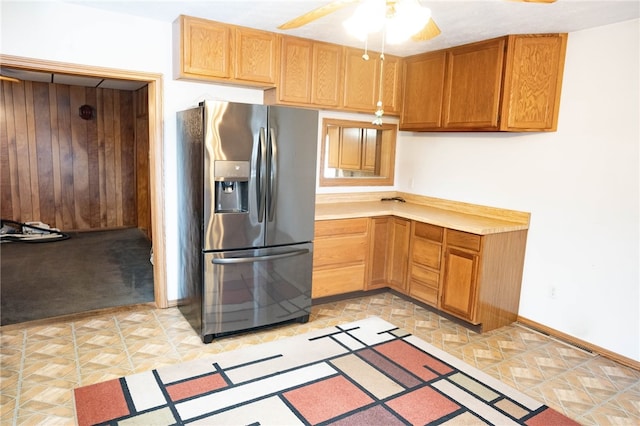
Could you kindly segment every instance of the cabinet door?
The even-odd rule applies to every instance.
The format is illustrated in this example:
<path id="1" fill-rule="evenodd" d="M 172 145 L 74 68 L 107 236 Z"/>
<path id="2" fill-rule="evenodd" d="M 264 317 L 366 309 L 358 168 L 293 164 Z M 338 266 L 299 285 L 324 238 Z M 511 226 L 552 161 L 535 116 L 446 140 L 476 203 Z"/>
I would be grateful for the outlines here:
<path id="1" fill-rule="evenodd" d="M 181 16 L 177 22 L 180 27 L 180 42 L 182 51 L 181 62 L 181 69 L 183 73 L 206 77 L 231 78 L 231 62 L 230 58 L 232 33 L 229 26 L 221 25 L 206 20 Z"/>
<path id="2" fill-rule="evenodd" d="M 373 289 L 388 286 L 388 252 L 390 236 L 390 217 L 378 217 L 372 219 L 371 228 L 371 252 L 369 268 L 369 281 L 366 289 Z"/>
<path id="3" fill-rule="evenodd" d="M 365 61 L 362 57 L 363 52 L 361 49 L 349 48 L 345 48 L 345 75 L 343 99 L 343 105 L 345 109 L 350 109 L 360 111 L 375 111 L 376 98 L 378 83 L 378 70 L 377 61 L 373 58 L 377 53 L 371 53 L 371 59 Z"/>
<path id="4" fill-rule="evenodd" d="M 359 128 L 341 128 L 341 136 L 339 156 L 339 168 L 349 170 L 361 170 L 362 146 L 362 130 Z"/>
<path id="5" fill-rule="evenodd" d="M 246 28 L 236 28 L 235 33 L 235 54 L 236 60 L 235 64 L 234 77 L 239 80 L 246 80 L 254 82 L 263 82 L 272 84 L 276 84 L 277 45 L 276 34 L 264 31 L 260 31 Z"/>
<path id="6" fill-rule="evenodd" d="M 383 66 L 383 74 L 382 99 L 384 112 L 388 115 L 400 115 L 402 107 L 402 65 L 401 58 L 389 55 L 385 55 L 385 58 Z M 376 102 L 377 104 L 378 98 L 377 97 Z M 379 67 L 379 61 L 377 66 Z"/>
<path id="7" fill-rule="evenodd" d="M 485 42 L 475 43 L 458 48 L 454 48 L 447 51 L 447 67 L 445 83 L 445 95 L 443 107 L 443 127 L 453 129 L 481 129 L 485 130 L 498 129 L 499 111 L 503 71 L 503 67 L 506 38 L 500 38 Z"/>
<path id="8" fill-rule="evenodd" d="M 445 254 L 445 269 L 441 297 L 441 309 L 446 312 L 450 313 L 466 320 L 472 323 L 477 323 L 475 320 L 477 280 L 477 274 L 479 259 L 478 253 L 463 250 L 453 247 L 447 247 Z"/>
<path id="9" fill-rule="evenodd" d="M 567 38 L 567 34 L 545 34 L 543 35 L 518 35 L 509 37 L 504 87 L 505 97 L 502 108 L 501 119 L 501 129 L 518 131 L 529 130 L 541 130 L 556 131 Z"/>
<path id="10" fill-rule="evenodd" d="M 404 92 L 400 126 L 400 130 L 414 130 L 437 129 L 441 127 L 442 121 L 442 104 L 443 100 L 446 56 L 444 50 L 410 57 L 406 60 L 403 68 Z"/>
<path id="11" fill-rule="evenodd" d="M 283 102 L 306 103 L 310 103 L 311 95 L 312 48 L 313 43 L 309 40 L 292 37 L 282 37 L 281 50 L 281 63 L 280 86 L 278 92 L 278 99 Z"/>
<path id="12" fill-rule="evenodd" d="M 316 105 L 329 106 L 335 107 L 339 105 L 342 86 L 342 71 L 343 47 L 338 45 L 314 42 L 313 47 L 311 93 L 311 102 Z"/>
<path id="13" fill-rule="evenodd" d="M 362 151 L 362 170 L 364 170 L 379 173 L 380 161 L 380 149 L 381 143 L 378 143 L 378 133 L 376 129 L 371 129 L 367 128 L 363 130 Z"/>
<path id="14" fill-rule="evenodd" d="M 410 234 L 411 228 L 409 220 L 398 218 L 393 218 L 390 223 L 391 227 L 391 235 L 389 259 L 390 260 L 388 270 L 389 275 L 388 280 L 390 285 L 394 288 L 403 292 L 406 292 L 406 281 L 408 262 L 408 257 Z"/>
<path id="15" fill-rule="evenodd" d="M 328 126 L 327 131 L 327 142 L 326 140 L 327 148 L 326 156 L 327 160 L 327 168 L 339 168 L 340 142 L 340 128 L 336 126 Z"/>

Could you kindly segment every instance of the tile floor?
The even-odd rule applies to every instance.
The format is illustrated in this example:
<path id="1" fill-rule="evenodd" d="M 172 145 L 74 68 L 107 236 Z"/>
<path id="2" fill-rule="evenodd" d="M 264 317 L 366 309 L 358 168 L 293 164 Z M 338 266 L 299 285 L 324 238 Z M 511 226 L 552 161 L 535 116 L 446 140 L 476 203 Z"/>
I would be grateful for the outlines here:
<path id="1" fill-rule="evenodd" d="M 640 372 L 565 344 L 516 324 L 480 335 L 391 293 L 373 295 L 314 306 L 309 323 L 287 325 L 252 333 L 219 339 L 208 345 L 203 345 L 177 308 L 160 310 L 144 305 L 97 314 L 0 328 L 1 425 L 74 424 L 73 388 L 245 346 L 278 339 L 295 334 L 376 315 L 410 332 L 556 409 L 585 425 L 640 425 Z"/>

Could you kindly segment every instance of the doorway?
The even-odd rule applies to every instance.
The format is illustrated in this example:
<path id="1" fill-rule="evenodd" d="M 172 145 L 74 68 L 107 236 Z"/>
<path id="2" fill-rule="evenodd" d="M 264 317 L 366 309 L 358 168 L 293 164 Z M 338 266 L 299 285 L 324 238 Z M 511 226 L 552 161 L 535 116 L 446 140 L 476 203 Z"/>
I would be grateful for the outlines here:
<path id="1" fill-rule="evenodd" d="M 157 307 L 163 308 L 168 306 L 166 295 L 164 235 L 163 226 L 163 203 L 160 179 L 163 161 L 162 149 L 161 106 L 159 93 L 162 86 L 162 80 L 160 75 L 102 68 L 80 65 L 36 60 L 5 55 L 0 55 L 0 66 L 42 72 L 48 72 L 71 76 L 82 76 L 90 78 L 100 78 L 145 83 L 145 102 L 138 106 L 146 111 L 146 119 L 143 124 L 137 123 L 137 131 L 145 132 L 148 137 L 148 145 L 146 151 L 142 157 L 148 159 L 148 183 L 147 194 L 149 202 L 146 211 L 148 215 L 148 222 L 144 228 L 145 233 L 153 238 L 153 299 Z M 57 183 L 64 188 L 64 184 Z M 121 225 L 114 228 L 123 228 Z M 136 224 L 139 219 L 135 217 Z M 120 224 L 125 223 L 120 220 Z"/>

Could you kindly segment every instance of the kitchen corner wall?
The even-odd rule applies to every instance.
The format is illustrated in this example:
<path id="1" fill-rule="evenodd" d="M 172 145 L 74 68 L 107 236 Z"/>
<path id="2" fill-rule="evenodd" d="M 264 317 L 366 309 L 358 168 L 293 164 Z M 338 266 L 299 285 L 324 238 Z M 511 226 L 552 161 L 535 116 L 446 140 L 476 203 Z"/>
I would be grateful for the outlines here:
<path id="1" fill-rule="evenodd" d="M 635 20 L 569 34 L 558 128 L 554 133 L 401 133 L 398 143 L 396 174 L 398 190 L 447 199 L 531 212 L 519 315 L 635 360 L 640 360 L 639 193 L 640 100 L 639 77 L 639 21 Z"/>
<path id="2" fill-rule="evenodd" d="M 623 23 L 570 34 L 564 80 L 558 132 L 527 134 L 419 134 L 400 132 L 397 147 L 395 189 L 435 197 L 527 211 L 532 213 L 527 249 L 520 315 L 640 362 L 640 297 L 638 285 L 639 232 L 638 95 L 638 20 Z M 167 293 L 169 300 L 177 299 L 177 231 L 175 141 L 175 113 L 206 98 L 262 103 L 262 91 L 172 80 L 171 24 L 112 13 L 72 3 L 3 1 L 0 25 L 2 54 L 136 71 L 164 74 L 163 93 L 164 175 L 160 184 L 165 198 L 165 240 L 167 259 Z"/>

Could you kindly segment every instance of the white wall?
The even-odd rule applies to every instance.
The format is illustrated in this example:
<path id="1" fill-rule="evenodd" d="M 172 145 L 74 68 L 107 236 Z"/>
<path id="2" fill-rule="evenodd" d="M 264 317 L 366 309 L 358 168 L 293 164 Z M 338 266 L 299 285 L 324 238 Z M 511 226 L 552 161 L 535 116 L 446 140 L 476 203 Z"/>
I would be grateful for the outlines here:
<path id="1" fill-rule="evenodd" d="M 622 23 L 569 34 L 558 129 L 555 133 L 517 134 L 483 134 L 401 133 L 398 148 L 397 184 L 399 190 L 448 199 L 531 212 L 520 311 L 521 316 L 636 360 L 640 360 L 639 193 L 640 98 L 639 77 L 639 20 Z"/>
<path id="2" fill-rule="evenodd" d="M 532 212 L 520 315 L 640 361 L 638 238 L 638 160 L 638 21 L 631 22 L 570 34 L 558 133 L 519 135 L 486 134 L 425 134 L 401 133 L 398 141 L 396 189 L 431 196 Z M 175 113 L 205 98 L 222 98 L 233 101 L 262 102 L 262 93 L 258 90 L 173 81 L 171 65 L 171 24 L 111 13 L 67 3 L 10 1 L 0 2 L 0 53 L 53 61 L 164 74 L 164 135 L 165 171 L 163 178 L 165 199 L 168 299 L 177 298 L 177 268 L 172 259 L 177 259 L 176 211 Z"/>

